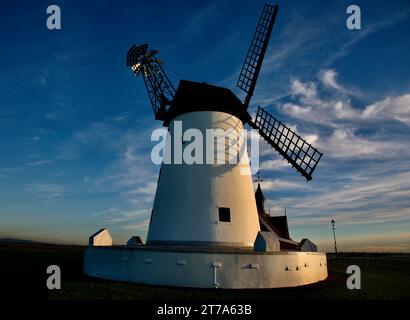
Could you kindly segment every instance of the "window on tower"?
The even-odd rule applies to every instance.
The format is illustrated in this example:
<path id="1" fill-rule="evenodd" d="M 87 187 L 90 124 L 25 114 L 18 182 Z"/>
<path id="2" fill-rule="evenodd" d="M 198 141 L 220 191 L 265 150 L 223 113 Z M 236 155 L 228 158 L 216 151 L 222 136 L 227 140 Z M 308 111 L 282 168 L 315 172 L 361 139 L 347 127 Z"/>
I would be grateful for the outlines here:
<path id="1" fill-rule="evenodd" d="M 230 208 L 223 207 L 219 207 L 219 221 L 222 222 L 231 222 L 230 209 Z"/>

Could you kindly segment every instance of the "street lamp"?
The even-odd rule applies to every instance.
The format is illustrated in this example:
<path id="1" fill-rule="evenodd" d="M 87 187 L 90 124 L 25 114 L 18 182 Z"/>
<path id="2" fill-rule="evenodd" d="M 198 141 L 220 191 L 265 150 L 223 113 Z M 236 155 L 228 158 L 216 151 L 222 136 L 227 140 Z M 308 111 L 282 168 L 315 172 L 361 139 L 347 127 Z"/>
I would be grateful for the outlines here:
<path id="1" fill-rule="evenodd" d="M 335 229 L 335 222 L 333 218 L 332 219 L 331 221 L 333 233 L 334 238 L 335 252 L 337 258 L 337 246 L 336 242 Z"/>

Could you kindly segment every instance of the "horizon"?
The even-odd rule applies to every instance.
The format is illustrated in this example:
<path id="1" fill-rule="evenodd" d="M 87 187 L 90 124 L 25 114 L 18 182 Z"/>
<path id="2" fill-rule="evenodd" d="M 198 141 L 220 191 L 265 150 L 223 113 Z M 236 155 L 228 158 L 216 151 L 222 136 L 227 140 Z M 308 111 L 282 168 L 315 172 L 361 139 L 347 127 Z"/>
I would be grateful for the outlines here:
<path id="1" fill-rule="evenodd" d="M 80 244 L 60 242 L 53 242 L 39 241 L 27 239 L 20 239 L 0 236 L 0 242 L 3 242 L 15 244 L 19 244 L 19 242 L 23 242 L 29 244 L 49 245 L 66 246 L 76 246 L 87 247 L 89 243 Z M 365 254 L 369 253 L 384 254 L 410 254 L 410 252 L 406 251 L 397 251 L 397 247 L 396 249 L 395 246 L 391 252 L 388 247 L 381 246 L 379 251 L 376 247 L 371 247 L 370 250 L 364 250 L 354 249 L 350 251 L 347 250 L 343 251 L 338 250 L 337 254 L 359 253 L 363 253 Z M 327 254 L 335 254 L 334 248 L 333 250 L 322 250 Z M 120 245 L 124 244 L 115 244 L 114 242 L 113 246 Z M 365 247 L 360 249 L 366 249 Z"/>
<path id="2" fill-rule="evenodd" d="M 165 61 L 165 70 L 176 87 L 180 79 L 209 83 L 229 88 L 242 99 L 241 93 L 235 86 L 261 11 L 264 1 L 240 2 L 230 1 L 193 3 L 188 1 L 124 2 L 113 11 L 111 1 L 73 3 L 69 1 L 59 1 L 62 17 L 62 30 L 48 30 L 46 26 L 46 9 L 49 4 L 45 1 L 2 3 L 1 18 L 4 31 L 0 36 L 6 47 L 0 54 L 0 146 L 3 151 L 0 160 L 0 237 L 68 244 L 86 244 L 90 235 L 104 226 L 110 231 L 116 244 L 125 243 L 132 235 L 139 235 L 145 240 L 159 169 L 150 159 L 152 146 L 151 133 L 163 124 L 155 120 L 142 79 L 135 78 L 124 62 L 130 45 L 148 42 L 150 49 L 159 49 L 159 57 Z M 260 148 L 261 186 L 267 200 L 265 206 L 272 215 L 283 215 L 286 207 L 290 236 L 297 241 L 308 237 L 319 249 L 330 253 L 334 246 L 330 220 L 335 219 L 338 250 L 348 252 L 410 252 L 410 149 L 407 144 L 410 131 L 410 43 L 402 38 L 410 32 L 410 9 L 406 0 L 398 0 L 387 5 L 380 1 L 356 1 L 362 12 L 362 30 L 347 30 L 346 23 L 348 1 L 329 2 L 276 1 L 279 11 L 249 111 L 253 115 L 259 105 L 276 116 L 325 154 L 308 183 L 261 139 Z"/>

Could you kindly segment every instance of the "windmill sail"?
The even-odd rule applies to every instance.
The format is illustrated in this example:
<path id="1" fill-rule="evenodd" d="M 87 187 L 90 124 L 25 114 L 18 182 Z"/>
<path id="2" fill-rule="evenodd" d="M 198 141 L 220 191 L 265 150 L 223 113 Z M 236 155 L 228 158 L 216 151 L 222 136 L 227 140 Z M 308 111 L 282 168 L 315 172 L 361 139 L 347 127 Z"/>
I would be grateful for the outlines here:
<path id="1" fill-rule="evenodd" d="M 148 44 L 137 46 L 133 45 L 129 50 L 127 54 L 127 66 L 131 68 L 136 77 L 141 73 L 148 93 L 156 119 L 161 120 L 165 120 L 167 112 L 166 106 L 169 105 L 174 96 L 176 91 L 174 87 L 161 66 L 161 61 L 154 56 L 159 52 L 156 50 L 148 50 Z"/>
<path id="2" fill-rule="evenodd" d="M 147 52 L 148 48 L 148 44 L 145 43 L 145 44 L 139 46 L 133 45 L 129 50 L 127 54 L 127 61 L 126 63 L 128 67 L 130 67 L 140 62 L 142 56 L 143 58 Z"/>
<path id="3" fill-rule="evenodd" d="M 269 40 L 278 11 L 278 5 L 273 5 L 265 4 L 254 35 L 238 80 L 237 85 L 239 88 L 247 93 L 244 103 L 245 107 L 247 108 L 254 91 L 256 83 L 262 64 Z"/>
<path id="4" fill-rule="evenodd" d="M 322 154 L 318 150 L 272 115 L 263 109 L 259 107 L 257 113 L 256 117 L 254 122 L 248 122 L 252 127 L 258 130 L 260 135 L 277 151 L 296 169 L 305 177 L 308 181 L 312 179 L 312 174 L 321 158 Z"/>

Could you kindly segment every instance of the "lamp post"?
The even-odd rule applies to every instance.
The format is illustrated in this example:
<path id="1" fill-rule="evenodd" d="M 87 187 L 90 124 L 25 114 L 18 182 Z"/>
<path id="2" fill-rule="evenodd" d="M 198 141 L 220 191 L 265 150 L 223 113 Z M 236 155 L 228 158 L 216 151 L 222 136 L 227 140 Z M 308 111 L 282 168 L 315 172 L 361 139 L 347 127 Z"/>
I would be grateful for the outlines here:
<path id="1" fill-rule="evenodd" d="M 334 238 L 335 252 L 337 258 L 337 246 L 336 242 L 335 229 L 335 222 L 333 218 L 332 219 L 331 221 L 333 233 Z"/>

